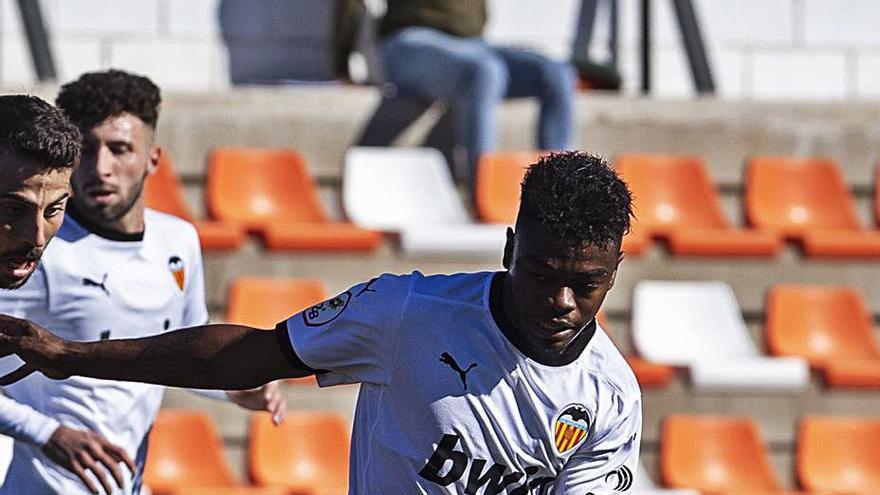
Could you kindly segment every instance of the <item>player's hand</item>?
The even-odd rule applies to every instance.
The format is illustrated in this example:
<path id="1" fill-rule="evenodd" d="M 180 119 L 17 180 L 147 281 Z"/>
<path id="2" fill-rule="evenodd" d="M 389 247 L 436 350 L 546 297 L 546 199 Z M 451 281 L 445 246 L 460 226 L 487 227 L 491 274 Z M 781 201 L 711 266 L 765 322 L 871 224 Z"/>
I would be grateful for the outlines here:
<path id="1" fill-rule="evenodd" d="M 108 473 L 121 489 L 124 485 L 123 472 L 120 466 L 120 462 L 124 464 L 133 475 L 136 469 L 133 461 L 123 449 L 110 443 L 100 434 L 95 432 L 78 430 L 63 426 L 59 426 L 41 449 L 48 457 L 77 476 L 93 494 L 98 494 L 99 490 L 94 481 L 86 472 L 90 471 L 99 482 L 105 493 L 109 495 L 114 490 L 108 478 Z"/>
<path id="2" fill-rule="evenodd" d="M 62 355 L 67 342 L 40 326 L 30 321 L 0 314 L 0 357 L 17 354 L 26 364 L 18 369 L 0 378 L 0 385 L 7 385 L 15 382 L 38 370 L 50 378 L 59 379 L 66 378 L 70 375 L 58 369 L 56 357 Z"/>
<path id="3" fill-rule="evenodd" d="M 277 425 L 282 422 L 286 414 L 287 403 L 279 387 L 279 382 L 275 381 L 254 389 L 239 391 L 228 391 L 227 394 L 232 401 L 241 406 L 248 409 L 260 411 L 268 411 L 272 416 L 273 423 Z"/>

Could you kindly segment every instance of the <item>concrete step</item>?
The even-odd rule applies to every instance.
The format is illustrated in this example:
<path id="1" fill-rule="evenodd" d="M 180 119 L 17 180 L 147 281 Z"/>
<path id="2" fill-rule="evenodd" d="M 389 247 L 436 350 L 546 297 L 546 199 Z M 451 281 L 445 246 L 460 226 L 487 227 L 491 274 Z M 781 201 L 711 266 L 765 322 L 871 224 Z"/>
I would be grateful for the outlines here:
<path id="1" fill-rule="evenodd" d="M 611 156 L 631 152 L 695 153 L 705 157 L 714 180 L 722 184 L 739 184 L 743 162 L 750 155 L 765 154 L 826 155 L 840 160 L 850 183 L 867 187 L 872 183 L 873 168 L 880 155 L 880 103 L 778 103 L 726 101 L 717 99 L 658 100 L 592 92 L 579 94 L 576 99 L 575 147 Z M 318 87 L 304 86 L 234 89 L 205 93 L 166 93 L 158 130 L 158 142 L 168 148 L 179 168 L 188 176 L 203 174 L 206 155 L 215 146 L 251 146 L 296 148 L 304 154 L 317 177 L 339 177 L 345 150 L 352 144 L 379 98 L 377 89 L 339 85 Z M 503 149 L 526 149 L 534 147 L 534 124 L 537 114 L 536 104 L 528 100 L 506 101 L 499 113 L 499 146 Z M 417 144 L 431 122 L 430 114 L 399 139 L 401 144 Z"/>

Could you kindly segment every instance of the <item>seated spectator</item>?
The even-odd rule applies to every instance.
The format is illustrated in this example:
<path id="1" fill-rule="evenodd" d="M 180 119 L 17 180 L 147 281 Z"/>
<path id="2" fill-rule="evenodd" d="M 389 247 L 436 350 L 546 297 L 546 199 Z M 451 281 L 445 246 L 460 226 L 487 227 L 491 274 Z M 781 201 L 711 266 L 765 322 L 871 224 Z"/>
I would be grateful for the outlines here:
<path id="1" fill-rule="evenodd" d="M 487 18 L 486 0 L 388 0 L 386 13 L 380 22 L 379 31 L 387 81 L 395 85 L 400 96 L 429 102 L 445 101 L 452 113 L 455 143 L 463 150 L 467 167 L 457 175 L 466 182 L 472 182 L 477 161 L 483 152 L 494 150 L 497 145 L 495 114 L 498 104 L 503 98 L 524 97 L 540 97 L 541 108 L 538 123 L 536 148 L 553 150 L 569 148 L 571 144 L 574 71 L 568 64 L 554 61 L 539 54 L 522 49 L 489 45 L 482 37 Z"/>

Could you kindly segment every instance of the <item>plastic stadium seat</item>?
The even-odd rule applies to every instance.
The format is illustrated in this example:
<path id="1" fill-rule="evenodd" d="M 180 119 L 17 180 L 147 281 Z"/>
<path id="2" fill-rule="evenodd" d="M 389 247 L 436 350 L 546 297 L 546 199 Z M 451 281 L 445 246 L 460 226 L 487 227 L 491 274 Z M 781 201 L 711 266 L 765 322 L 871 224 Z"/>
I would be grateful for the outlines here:
<path id="1" fill-rule="evenodd" d="M 363 228 L 400 233 L 401 247 L 405 253 L 427 255 L 466 254 L 499 255 L 504 250 L 506 226 L 475 224 L 470 218 L 453 183 L 445 158 L 439 151 L 428 148 L 356 148 L 349 149 L 346 155 L 343 185 L 343 203 L 348 216 L 354 223 Z"/>
<path id="2" fill-rule="evenodd" d="M 293 491 L 318 495 L 346 495 L 348 486 L 348 471 L 350 436 L 346 422 L 341 416 L 335 413 L 304 411 L 290 411 L 282 424 L 276 427 L 272 424 L 268 413 L 254 413 L 251 418 L 249 435 L 248 462 L 251 478 L 257 486 L 283 486 Z"/>
<path id="3" fill-rule="evenodd" d="M 227 300 L 227 312 L 225 318 L 227 322 L 246 325 L 257 328 L 272 329 L 278 323 L 308 307 L 327 299 L 329 295 L 326 286 L 321 280 L 312 279 L 246 277 L 238 277 L 231 283 Z"/>
<path id="4" fill-rule="evenodd" d="M 277 278 L 255 277 L 238 277 L 230 284 L 227 300 L 227 309 L 225 320 L 230 323 L 240 324 L 263 329 L 274 329 L 278 323 L 303 310 L 328 298 L 329 294 L 325 285 L 322 281 L 314 279 Z M 316 379 L 312 376 L 285 380 L 289 383 L 314 385 Z"/>
<path id="5" fill-rule="evenodd" d="M 755 227 L 779 232 L 787 237 L 801 242 L 805 255 L 812 257 L 880 257 L 880 232 L 865 230 L 861 225 L 856 214 L 854 202 L 839 166 L 833 160 L 820 158 L 759 157 L 749 160 L 746 181 L 746 213 L 749 223 Z"/>
<path id="6" fill-rule="evenodd" d="M 660 465 L 662 477 L 667 486 L 679 488 L 691 488 L 706 493 L 716 494 L 741 493 L 745 494 L 786 493 L 770 462 L 769 453 L 754 422 L 750 418 L 674 415 L 666 418 L 662 426 L 660 440 Z"/>
<path id="7" fill-rule="evenodd" d="M 475 200 L 478 217 L 482 222 L 514 226 L 519 207 L 521 186 L 527 167 L 538 160 L 544 152 L 532 151 L 520 151 L 518 152 L 491 152 L 483 155 L 480 160 L 477 171 Z M 623 250 L 629 255 L 639 255 L 646 250 L 650 242 L 646 236 L 631 231 L 624 237 Z"/>
<path id="8" fill-rule="evenodd" d="M 265 244 L 269 249 L 322 250 L 375 250 L 383 241 L 379 233 L 360 229 L 350 224 L 330 221 L 321 203 L 316 185 L 301 155 L 291 150 L 272 150 L 229 148 L 217 148 L 210 154 L 207 186 L 209 211 L 216 218 L 240 223 L 251 231 L 261 233 Z"/>
<path id="9" fill-rule="evenodd" d="M 860 293 L 854 289 L 841 287 L 778 285 L 769 290 L 766 315 L 766 332 L 769 348 L 774 355 L 799 356 L 807 360 L 813 368 L 823 371 L 828 385 L 846 387 L 880 388 L 880 348 L 876 340 L 872 315 Z"/>
<path id="10" fill-rule="evenodd" d="M 245 230 L 236 223 L 194 220 L 183 194 L 183 187 L 167 152 L 163 152 L 156 173 L 148 178 L 145 187 L 145 195 L 147 207 L 173 215 L 177 216 L 194 224 L 198 232 L 202 249 L 207 250 L 230 250 L 239 248 L 245 240 Z"/>
<path id="11" fill-rule="evenodd" d="M 772 232 L 734 229 L 722 211 L 718 193 L 711 181 L 702 159 L 694 156 L 674 155 L 632 155 L 620 155 L 615 162 L 615 167 L 626 181 L 633 193 L 636 219 L 633 230 L 666 239 L 671 252 L 676 255 L 713 256 L 774 256 L 782 247 L 782 237 Z"/>
<path id="12" fill-rule="evenodd" d="M 537 162 L 544 153 L 540 151 L 520 151 L 516 152 L 489 152 L 482 155 L 478 164 L 476 182 L 475 203 L 477 214 L 481 221 L 492 223 L 514 224 L 519 209 L 521 185 L 528 166 Z"/>
<path id="13" fill-rule="evenodd" d="M 223 454 L 223 442 L 213 422 L 208 415 L 200 411 L 178 410 L 168 410 L 162 409 L 159 413 L 150 433 L 144 480 L 156 495 L 175 493 L 176 488 L 185 486 L 200 487 L 234 487 L 238 484 Z"/>
<path id="14" fill-rule="evenodd" d="M 638 382 L 642 388 L 663 388 L 667 386 L 675 371 L 673 367 L 651 362 L 637 356 L 630 355 L 625 357 L 626 360 L 636 377 Z M 608 325 L 604 312 L 600 310 L 596 317 L 600 325 L 605 331 L 608 336 L 614 341 L 613 333 Z"/>
<path id="15" fill-rule="evenodd" d="M 642 281 L 636 285 L 633 304 L 633 341 L 640 354 L 647 359 L 658 363 L 676 366 L 688 366 L 693 384 L 699 388 L 724 389 L 734 388 L 759 389 L 800 389 L 809 383 L 809 370 L 805 360 L 793 357 L 766 357 L 761 354 L 751 339 L 732 290 L 726 283 L 711 281 Z"/>
<path id="16" fill-rule="evenodd" d="M 873 494 L 880 493 L 880 422 L 880 418 L 856 418 L 809 416 L 801 420 L 798 433 L 796 463 L 797 477 L 802 488 L 813 492 L 820 491 L 839 493 L 850 493 Z"/>

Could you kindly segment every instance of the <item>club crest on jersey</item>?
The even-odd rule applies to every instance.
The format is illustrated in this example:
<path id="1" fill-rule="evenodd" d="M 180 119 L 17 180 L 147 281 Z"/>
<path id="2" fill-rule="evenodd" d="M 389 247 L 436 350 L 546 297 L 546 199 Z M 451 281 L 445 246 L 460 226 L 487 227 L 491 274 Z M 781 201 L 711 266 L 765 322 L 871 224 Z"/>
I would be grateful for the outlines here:
<path id="1" fill-rule="evenodd" d="M 335 320 L 347 307 L 352 296 L 350 291 L 347 291 L 342 294 L 313 306 L 303 311 L 302 313 L 305 325 L 312 327 L 322 326 Z"/>
<path id="2" fill-rule="evenodd" d="M 168 261 L 168 267 L 172 274 L 178 287 L 181 291 L 184 290 L 185 280 L 186 275 L 185 270 L 185 265 L 182 259 L 177 256 L 171 256 Z"/>
<path id="3" fill-rule="evenodd" d="M 578 404 L 571 404 L 562 409 L 554 421 L 554 429 L 555 445 L 557 452 L 561 455 L 577 446 L 584 441 L 587 436 L 590 426 L 590 422 L 589 413 L 585 406 Z"/>

